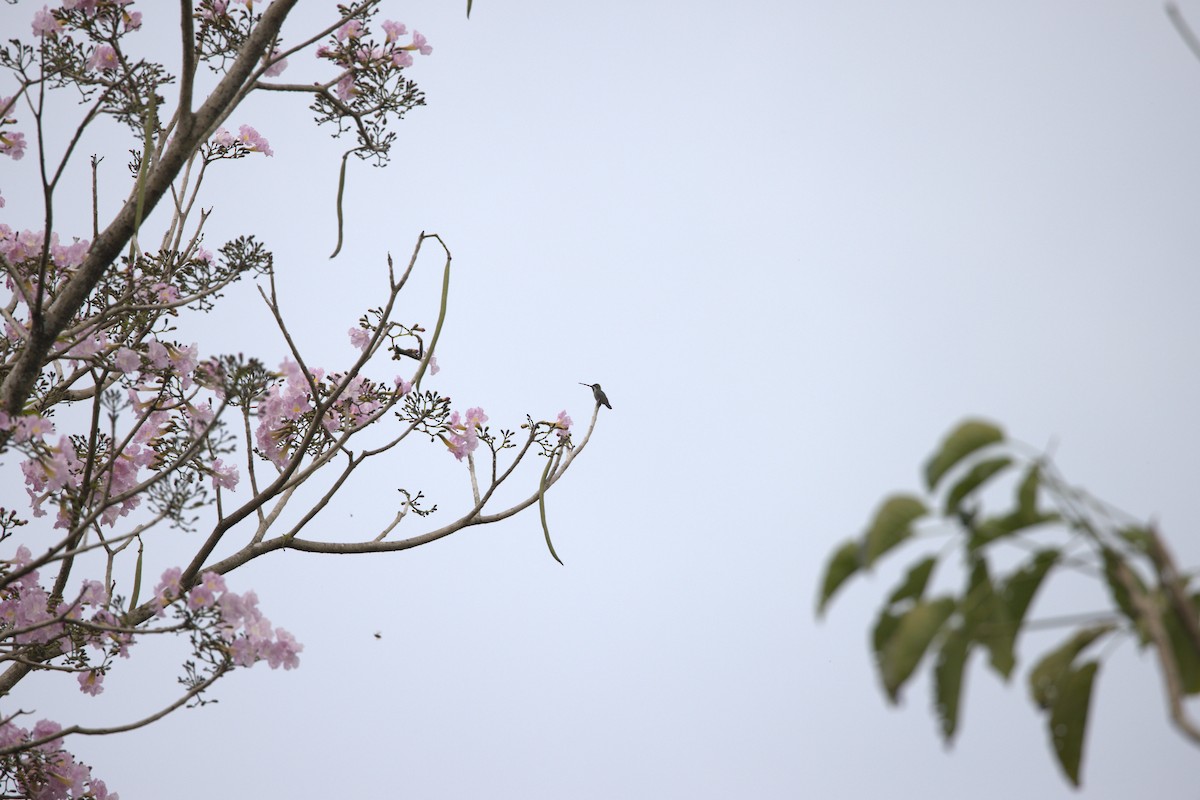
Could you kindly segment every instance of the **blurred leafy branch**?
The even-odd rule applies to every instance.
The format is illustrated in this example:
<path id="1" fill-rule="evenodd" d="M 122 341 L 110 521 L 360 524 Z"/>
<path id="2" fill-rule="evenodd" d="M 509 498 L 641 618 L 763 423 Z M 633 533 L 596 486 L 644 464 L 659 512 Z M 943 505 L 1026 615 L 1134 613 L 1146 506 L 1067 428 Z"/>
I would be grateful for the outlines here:
<path id="1" fill-rule="evenodd" d="M 936 713 L 944 741 L 950 745 L 958 729 L 964 672 L 972 650 L 986 651 L 990 668 L 1007 682 L 1017 665 L 1016 642 L 1022 631 L 1068 626 L 1073 632 L 1038 659 L 1027 675 L 1031 700 L 1044 715 L 1054 754 L 1070 783 L 1078 787 L 1093 685 L 1101 663 L 1116 642 L 1131 638 L 1142 648 L 1153 648 L 1160 665 L 1170 718 L 1184 737 L 1200 747 L 1200 726 L 1188 715 L 1187 698 L 1200 693 L 1200 584 L 1194 573 L 1181 572 L 1154 525 L 1140 522 L 1065 482 L 1051 460 L 1006 437 L 1000 427 L 982 420 L 966 420 L 951 431 L 924 466 L 925 494 L 894 494 L 884 499 L 861 537 L 846 542 L 829 557 L 816 606 L 819 617 L 846 581 L 914 540 L 944 539 L 940 551 L 917 558 L 883 604 L 872 630 L 871 643 L 884 691 L 892 704 L 929 653 Z M 1105 586 L 1109 606 L 1097 612 L 1037 620 L 1028 616 L 1036 594 L 1052 573 L 1067 570 L 1094 578 Z M 960 593 L 930 594 L 931 577 L 952 551 L 960 551 L 967 578 Z M 1017 478 L 1011 501 L 999 510 L 985 511 L 983 495 L 994 496 L 1003 477 Z M 1012 550 L 1018 551 L 1017 566 L 1005 572 L 998 565 L 1012 562 Z M 1110 647 L 1096 652 L 1103 641 Z"/>

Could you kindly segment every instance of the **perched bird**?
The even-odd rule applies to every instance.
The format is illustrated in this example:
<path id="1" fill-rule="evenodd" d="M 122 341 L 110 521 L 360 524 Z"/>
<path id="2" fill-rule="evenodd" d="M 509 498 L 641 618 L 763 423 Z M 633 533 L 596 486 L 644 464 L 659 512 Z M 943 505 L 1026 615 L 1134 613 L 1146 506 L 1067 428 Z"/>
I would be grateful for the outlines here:
<path id="1" fill-rule="evenodd" d="M 579 384 L 591 387 L 593 391 L 594 398 L 597 404 L 603 405 L 611 410 L 612 408 L 606 395 L 602 389 L 599 383 L 594 384 L 584 383 Z"/>

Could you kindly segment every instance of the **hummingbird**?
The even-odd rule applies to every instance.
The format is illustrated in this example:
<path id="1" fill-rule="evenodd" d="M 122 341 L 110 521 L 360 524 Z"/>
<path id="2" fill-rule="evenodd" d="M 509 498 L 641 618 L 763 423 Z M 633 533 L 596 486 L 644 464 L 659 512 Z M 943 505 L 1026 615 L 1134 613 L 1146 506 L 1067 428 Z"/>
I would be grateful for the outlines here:
<path id="1" fill-rule="evenodd" d="M 588 386 L 592 388 L 595 401 L 599 405 L 603 405 L 611 410 L 612 408 L 606 395 L 602 389 L 599 383 L 594 384 L 584 383 L 581 382 L 580 385 Z"/>

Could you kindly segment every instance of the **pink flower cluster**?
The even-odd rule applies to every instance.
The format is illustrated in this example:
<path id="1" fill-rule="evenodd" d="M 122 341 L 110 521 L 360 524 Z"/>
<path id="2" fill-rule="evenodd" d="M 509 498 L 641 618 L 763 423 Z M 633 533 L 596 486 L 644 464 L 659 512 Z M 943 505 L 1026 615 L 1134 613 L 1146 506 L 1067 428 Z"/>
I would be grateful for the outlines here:
<path id="1" fill-rule="evenodd" d="M 142 470 L 158 465 L 157 440 L 171 429 L 171 418 L 177 416 L 179 425 L 200 436 L 209 427 L 215 413 L 210 403 L 177 402 L 167 406 L 161 405 L 161 383 L 175 376 L 184 390 L 192 385 L 197 362 L 197 346 L 180 346 L 149 339 L 144 355 L 126 346 L 112 348 L 102 333 L 82 338 L 64 354 L 73 359 L 89 359 L 102 352 L 110 353 L 112 366 L 124 374 L 138 373 L 139 382 L 127 389 L 131 409 L 142 418 L 128 443 L 112 458 L 92 467 L 94 485 L 102 487 L 104 497 L 115 497 L 135 488 L 142 479 Z M 35 517 L 46 515 L 42 505 L 48 500 L 61 500 L 56 527 L 70 527 L 65 492 L 78 493 L 85 470 L 70 438 L 62 435 L 55 444 L 49 441 L 56 431 L 52 422 L 38 415 L 11 416 L 0 411 L 0 429 L 12 432 L 12 438 L 29 457 L 20 464 Z M 205 468 L 215 486 L 233 491 L 239 480 L 237 467 L 218 458 Z M 141 494 L 134 494 L 103 509 L 99 522 L 111 526 L 140 505 Z M 147 392 L 153 399 L 143 399 L 141 392 Z"/>
<path id="2" fill-rule="evenodd" d="M 339 47 L 320 46 L 315 53 L 319 58 L 326 58 L 343 67 L 363 66 L 388 63 L 397 68 L 411 67 L 414 63 L 411 53 L 415 51 L 423 55 L 430 55 L 433 49 L 423 35 L 414 29 L 411 44 L 403 45 L 398 44 L 399 38 L 407 34 L 407 28 L 404 24 L 388 20 L 383 22 L 381 26 L 385 34 L 385 39 L 382 45 L 359 44 L 367 32 L 361 19 L 351 19 L 341 26 L 334 34 Z M 358 93 L 355 87 L 353 72 L 348 72 L 339 79 L 336 85 L 336 92 L 342 101 L 348 101 Z"/>
<path id="3" fill-rule="evenodd" d="M 561 410 L 558 415 L 554 426 L 560 441 L 569 435 L 569 431 L 573 423 L 572 419 L 568 416 L 565 410 Z"/>
<path id="4" fill-rule="evenodd" d="M 72 629 L 72 636 L 66 636 L 66 624 L 71 621 L 84 621 L 85 612 L 90 614 L 86 621 L 89 625 L 110 628 L 119 627 L 119 620 L 109 608 L 109 595 L 98 581 L 85 581 L 77 600 L 69 605 L 56 605 L 41 584 L 37 570 L 32 570 L 6 583 L 0 591 L 0 630 L 9 631 L 13 641 L 19 644 L 58 642 L 66 652 L 87 645 L 103 652 L 110 648 L 123 657 L 128 657 L 128 649 L 133 643 L 129 634 L 115 630 L 104 631 L 77 627 Z M 80 672 L 81 691 L 94 696 L 102 691 L 103 671 L 94 669 Z M 22 545 L 7 563 L 9 572 L 23 568 L 33 560 L 29 549 Z"/>
<path id="5" fill-rule="evenodd" d="M 279 369 L 286 379 L 284 383 L 273 384 L 258 405 L 259 424 L 256 430 L 255 439 L 260 451 L 281 469 L 287 461 L 297 421 L 313 409 L 308 382 L 297 364 L 285 358 Z"/>
<path id="6" fill-rule="evenodd" d="M 279 368 L 286 381 L 271 385 L 258 406 L 259 423 L 254 434 L 258 449 L 278 467 L 283 468 L 305 427 L 303 423 L 315 409 L 310 384 L 297 364 L 285 358 Z M 332 406 L 328 408 L 321 420 L 321 426 L 327 433 L 354 430 L 370 423 L 383 407 L 395 396 L 403 396 L 412 390 L 412 384 L 399 376 L 395 377 L 394 388 L 388 388 L 357 374 L 351 379 Z M 327 391 L 346 377 L 343 373 L 330 374 L 326 380 L 324 369 L 311 371 L 312 382 Z M 356 342 L 355 330 L 369 338 L 370 333 L 362 329 L 351 329 L 351 341 Z"/>
<path id="7" fill-rule="evenodd" d="M 40 257 L 45 236 L 44 231 L 23 230 L 19 234 L 0 222 L 0 255 L 9 265 L 16 266 L 28 260 Z M 53 264 L 62 269 L 72 269 L 81 266 L 91 245 L 87 240 L 73 239 L 71 244 L 61 244 L 57 233 L 52 232 L 50 240 L 50 257 Z"/>
<path id="8" fill-rule="evenodd" d="M 370 331 L 360 327 L 349 328 L 348 334 L 352 345 L 358 349 L 365 351 L 371 342 L 372 335 Z"/>
<path id="9" fill-rule="evenodd" d="M 120 66 L 119 60 L 115 50 L 112 46 L 105 44 L 101 44 L 95 49 L 89 58 L 86 65 L 88 70 L 110 71 L 116 69 Z"/>
<path id="10" fill-rule="evenodd" d="M 288 62 L 286 58 L 279 58 L 280 52 L 277 48 L 272 53 L 268 59 L 268 62 L 274 62 L 264 70 L 263 75 L 267 77 L 275 77 L 283 73 L 288 66 Z"/>
<path id="11" fill-rule="evenodd" d="M 220 147 L 229 148 L 239 145 L 248 152 L 260 152 L 269 157 L 274 155 L 267 139 L 260 134 L 252 127 L 248 125 L 240 125 L 239 130 L 239 135 L 235 136 L 224 128 L 217 128 L 212 141 Z"/>
<path id="12" fill-rule="evenodd" d="M 62 12 L 79 11 L 89 17 L 94 17 L 102 8 L 118 15 L 126 31 L 140 29 L 142 22 L 142 14 L 138 11 L 131 11 L 127 8 L 134 0 L 113 0 L 113 2 L 103 4 L 98 0 L 62 0 L 61 11 L 51 11 L 47 5 L 42 10 L 35 12 L 31 25 L 34 36 L 54 38 L 66 30 L 63 20 L 69 18 Z"/>
<path id="13" fill-rule="evenodd" d="M 462 417 L 458 411 L 453 412 L 447 422 L 448 435 L 445 441 L 452 454 L 459 460 L 469 453 L 473 452 L 478 446 L 478 429 L 489 419 L 480 407 L 469 408 Z"/>
<path id="14" fill-rule="evenodd" d="M 56 445 L 45 443 L 44 437 L 54 434 L 54 425 L 48 421 L 35 415 L 29 415 L 13 418 L 5 412 L 0 412 L 0 429 L 12 431 L 14 441 L 19 444 L 34 443 L 34 455 L 21 463 L 20 467 L 25 478 L 26 488 L 35 518 L 45 516 L 46 512 L 41 506 L 43 502 L 66 489 L 77 490 L 81 484 L 84 467 L 69 437 L 61 436 Z M 60 507 L 59 520 L 55 527 L 67 526 L 65 507 Z"/>
<path id="15" fill-rule="evenodd" d="M 42 10 L 36 12 L 32 21 L 32 29 L 34 36 L 45 36 L 54 37 L 63 29 L 63 25 L 53 14 L 46 5 Z"/>
<path id="16" fill-rule="evenodd" d="M 13 558 L 5 562 L 3 587 L 0 591 L 0 631 L 15 644 L 43 644 L 53 642 L 73 664 L 88 663 L 80 651 L 87 646 L 103 653 L 105 663 L 96 667 L 80 668 L 76 677 L 82 692 L 94 696 L 101 693 L 108 659 L 115 655 L 126 657 L 133 642 L 129 634 L 120 630 L 120 620 L 112 610 L 111 599 L 100 581 L 85 581 L 75 600 L 53 599 L 41 584 L 37 570 L 16 574 L 31 565 L 32 557 L 28 547 L 20 546 Z M 0 748 L 23 748 L 14 758 L 19 764 L 3 773 L 4 789 L 17 789 L 19 796 L 42 800 L 57 800 L 69 798 L 90 798 L 94 800 L 117 800 L 118 795 L 109 793 L 104 783 L 92 777 L 90 769 L 62 748 L 61 726 L 51 720 L 41 720 L 30 731 L 9 720 L 0 725 Z M 44 427 L 35 421 L 20 425 L 20 435 L 34 435 L 33 430 Z M 33 747 L 27 744 L 47 737 L 54 737 Z"/>
<path id="17" fill-rule="evenodd" d="M 15 160 L 19 160 L 23 157 L 26 146 L 26 142 L 23 133 L 14 131 L 0 131 L 0 154 L 8 155 Z"/>
<path id="18" fill-rule="evenodd" d="M 55 738 L 19 754 L 20 766 L 12 771 L 12 779 L 23 796 L 35 800 L 62 800 L 87 798 L 91 800 L 119 800 L 118 793 L 109 793 L 104 782 L 92 776 L 90 767 L 78 762 L 72 754 L 62 749 L 63 738 Z M 57 734 L 62 729 L 58 723 L 44 719 L 36 723 L 31 731 L 18 726 L 11 721 L 0 725 L 0 748 L 18 747 L 23 744 Z"/>
<path id="19" fill-rule="evenodd" d="M 234 664 L 249 667 L 264 659 L 272 669 L 282 668 L 289 670 L 299 667 L 299 654 L 304 647 L 284 628 L 272 628 L 270 621 L 259 611 L 257 593 L 249 591 L 242 595 L 229 591 L 221 575 L 211 572 L 201 574 L 200 581 L 186 595 L 185 603 L 189 610 L 195 612 L 214 608 L 219 615 L 218 629 L 220 637 L 228 646 L 228 652 Z M 174 602 L 184 598 L 181 582 L 181 569 L 176 567 L 165 571 L 154 593 L 161 610 Z"/>
<path id="20" fill-rule="evenodd" d="M 323 424 L 326 430 L 330 432 L 341 429 L 356 429 L 368 423 L 372 417 L 383 405 L 383 397 L 378 387 L 374 383 L 360 375 L 356 375 L 347 385 L 336 404 L 325 417 Z M 345 377 L 341 374 L 335 374 L 330 378 L 339 382 Z"/>

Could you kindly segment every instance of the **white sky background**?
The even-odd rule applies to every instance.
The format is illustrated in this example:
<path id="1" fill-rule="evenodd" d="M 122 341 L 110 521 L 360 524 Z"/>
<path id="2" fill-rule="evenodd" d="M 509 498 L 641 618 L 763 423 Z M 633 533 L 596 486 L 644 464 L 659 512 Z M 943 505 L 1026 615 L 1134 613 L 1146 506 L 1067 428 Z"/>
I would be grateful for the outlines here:
<path id="1" fill-rule="evenodd" d="M 1195 486 L 1200 227 L 1200 68 L 1156 2 L 956 3 L 627 2 L 583 5 L 477 0 L 470 22 L 460 1 L 386 4 L 384 14 L 426 34 L 435 50 L 412 70 L 430 102 L 404 121 L 389 169 L 350 165 L 346 248 L 330 263 L 338 146 L 313 130 L 297 97 L 256 97 L 232 118 L 267 135 L 277 155 L 220 166 L 210 177 L 210 247 L 224 237 L 254 231 L 274 250 L 286 309 L 311 361 L 334 370 L 354 359 L 345 330 L 383 297 L 385 252 L 405 261 L 420 230 L 441 233 L 455 253 L 451 308 L 434 382 L 463 408 L 482 404 L 497 429 L 568 410 L 580 426 L 591 416 L 587 381 L 601 381 L 613 403 L 587 450 L 547 500 L 561 567 L 547 555 L 535 512 L 403 554 L 341 558 L 279 553 L 230 576 L 231 589 L 257 589 L 266 613 L 305 643 L 300 671 L 240 670 L 217 686 L 218 705 L 182 712 L 144 731 L 73 746 L 122 797 L 705 798 L 1055 796 L 1068 793 L 1024 683 L 1030 661 L 1065 633 L 1023 639 L 1019 675 L 1005 687 L 973 660 L 956 748 L 941 748 L 923 668 L 897 711 L 886 707 L 868 655 L 867 631 L 907 557 L 847 586 L 822 624 L 812 618 L 817 583 L 831 549 L 861 528 L 886 492 L 917 488 L 918 468 L 943 434 L 964 415 L 984 415 L 1035 446 L 1058 441 L 1057 461 L 1070 480 L 1140 516 L 1156 515 L 1184 565 L 1200 564 Z M 1197 753 L 1169 728 L 1155 661 L 1126 643 L 1104 662 L 1096 684 L 1080 798 L 1194 797 Z M 308 536 L 368 537 L 393 514 L 397 481 L 434 496 L 438 526 L 470 498 L 464 467 L 422 445 L 351 487 Z M 67 701 L 89 725 L 124 721 L 173 691 L 174 663 L 149 648 L 109 677 L 101 699 L 76 698 L 74 679 L 45 682 L 19 702 L 48 712 Z M 204 354 L 243 350 L 276 364 L 284 350 L 259 301 L 244 287 L 214 316 L 188 328 Z M 40 227 L 29 159 L 1 164 L 2 222 Z M 399 317 L 433 324 L 440 263 L 431 250 Z M 1047 593 L 1035 614 L 1095 609 L 1103 598 L 1083 583 Z M 89 147 L 108 154 L 109 209 L 125 191 L 121 139 L 97 137 Z M 0 5 L 0 29 L 24 35 L 37 4 Z M 315 28 L 324 4 L 308 2 L 284 32 L 291 42 Z M 87 231 L 87 205 L 60 209 L 60 233 Z M 308 77 L 300 58 L 283 77 Z M 1182 8 L 1200 26 L 1200 2 Z"/>

